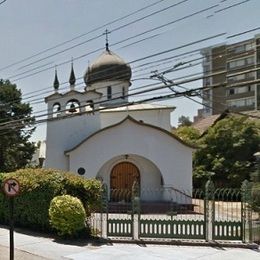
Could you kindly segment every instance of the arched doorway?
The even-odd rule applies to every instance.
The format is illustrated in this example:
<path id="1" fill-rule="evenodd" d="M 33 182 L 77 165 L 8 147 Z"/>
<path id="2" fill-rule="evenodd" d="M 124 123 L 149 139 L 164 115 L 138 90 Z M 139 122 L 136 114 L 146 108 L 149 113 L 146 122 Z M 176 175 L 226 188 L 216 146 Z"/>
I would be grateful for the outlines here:
<path id="1" fill-rule="evenodd" d="M 131 193 L 134 182 L 136 182 L 140 185 L 140 173 L 138 169 L 133 163 L 124 161 L 126 162 L 121 162 L 114 166 L 111 172 L 110 179 L 110 190 L 111 188 L 110 196 L 110 200 L 113 201 L 126 201 L 126 202 L 131 200 Z"/>

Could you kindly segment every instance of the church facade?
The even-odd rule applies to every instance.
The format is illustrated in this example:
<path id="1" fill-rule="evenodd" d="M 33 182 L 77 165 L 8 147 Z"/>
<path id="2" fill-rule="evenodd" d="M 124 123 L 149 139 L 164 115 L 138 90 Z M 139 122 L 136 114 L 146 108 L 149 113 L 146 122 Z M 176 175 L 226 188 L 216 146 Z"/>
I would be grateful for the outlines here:
<path id="1" fill-rule="evenodd" d="M 109 190 L 130 190 L 135 182 L 142 189 L 153 189 L 158 190 L 162 188 L 172 187 L 177 190 L 184 190 L 191 193 L 192 187 L 192 156 L 193 148 L 171 133 L 170 116 L 175 107 L 149 104 L 128 105 L 129 88 L 131 84 L 131 68 L 124 60 L 110 50 L 107 43 L 106 49 L 88 68 L 84 76 L 86 86 L 83 92 L 75 90 L 75 84 L 76 80 L 72 66 L 70 78 L 70 89 L 64 93 L 60 93 L 58 79 L 56 71 L 54 83 L 55 93 L 45 98 L 48 108 L 48 115 L 46 143 L 46 157 L 45 168 L 55 168 L 70 171 L 88 178 L 97 178 L 107 185 Z M 146 194 L 141 195 L 142 200 L 169 200 L 168 194 L 161 192 L 160 193 Z"/>

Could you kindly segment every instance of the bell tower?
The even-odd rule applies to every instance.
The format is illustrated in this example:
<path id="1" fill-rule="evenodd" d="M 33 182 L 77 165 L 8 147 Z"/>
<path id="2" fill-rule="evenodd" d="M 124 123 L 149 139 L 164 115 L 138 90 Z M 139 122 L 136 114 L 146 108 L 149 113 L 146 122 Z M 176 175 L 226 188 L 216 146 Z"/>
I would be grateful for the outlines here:
<path id="1" fill-rule="evenodd" d="M 45 168 L 56 168 L 65 170 L 69 170 L 69 163 L 68 158 L 64 153 L 65 151 L 70 149 L 81 142 L 81 141 L 100 129 L 99 101 L 100 101 L 102 94 L 95 91 L 84 91 L 82 92 L 75 90 L 76 86 L 76 79 L 72 62 L 71 67 L 71 71 L 69 81 L 70 86 L 68 91 L 63 93 L 59 90 L 60 85 L 59 83 L 57 69 L 55 69 L 55 76 L 53 85 L 54 93 L 44 99 L 47 106 L 47 125 L 46 148 L 46 159 Z"/>

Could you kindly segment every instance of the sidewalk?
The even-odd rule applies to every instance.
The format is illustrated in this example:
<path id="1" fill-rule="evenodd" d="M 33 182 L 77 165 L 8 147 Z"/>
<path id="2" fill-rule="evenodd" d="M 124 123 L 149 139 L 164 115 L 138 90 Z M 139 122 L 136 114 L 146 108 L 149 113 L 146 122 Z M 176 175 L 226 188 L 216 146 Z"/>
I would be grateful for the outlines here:
<path id="1" fill-rule="evenodd" d="M 15 260 L 59 260 L 63 259 L 84 260 L 88 259 L 93 260 L 144 260 L 157 260 L 161 259 L 172 260 L 186 260 L 190 259 L 213 260 L 243 260 L 245 259 L 256 260 L 260 259 L 260 251 L 240 248 L 223 248 L 201 247 L 197 246 L 193 247 L 189 246 L 155 245 L 117 244 L 102 244 L 92 245 L 87 242 L 68 243 L 56 241 L 52 238 L 46 237 L 33 233 L 29 235 L 19 232 L 15 232 Z M 0 226 L 0 260 L 9 260 L 9 230 Z"/>
<path id="2" fill-rule="evenodd" d="M 46 258 L 45 258 L 31 254 L 27 252 L 19 250 L 15 250 L 14 254 L 15 258 L 15 260 L 46 260 Z M 9 260 L 9 248 L 7 247 L 0 246 L 0 260 Z"/>

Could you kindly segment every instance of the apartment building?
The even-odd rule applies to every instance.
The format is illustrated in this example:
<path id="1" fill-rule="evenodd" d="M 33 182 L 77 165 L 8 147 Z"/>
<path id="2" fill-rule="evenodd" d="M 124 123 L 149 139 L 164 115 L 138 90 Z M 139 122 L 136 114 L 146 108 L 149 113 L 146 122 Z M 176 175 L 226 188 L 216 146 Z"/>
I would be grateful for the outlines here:
<path id="1" fill-rule="evenodd" d="M 243 41 L 231 44 L 225 44 L 206 48 L 201 51 L 203 58 L 203 73 L 204 77 L 202 86 L 206 88 L 203 91 L 203 108 L 199 112 L 199 117 L 206 117 L 212 115 L 219 114 L 228 109 L 231 111 L 243 111 L 260 110 L 260 83 L 254 82 L 260 79 L 260 69 L 258 72 L 258 68 L 260 61 L 260 34 L 253 38 Z"/>

